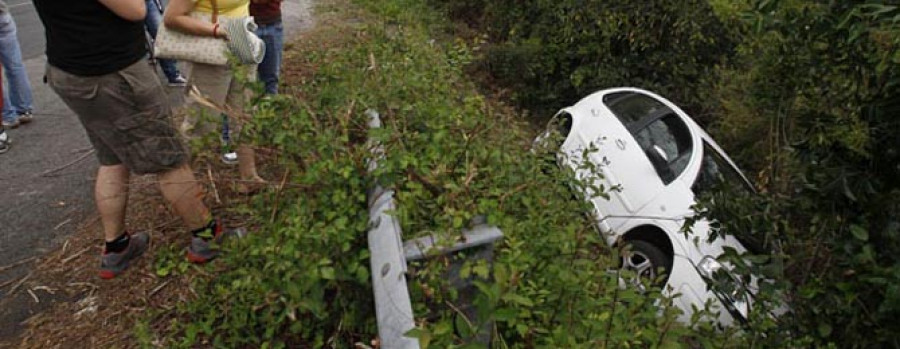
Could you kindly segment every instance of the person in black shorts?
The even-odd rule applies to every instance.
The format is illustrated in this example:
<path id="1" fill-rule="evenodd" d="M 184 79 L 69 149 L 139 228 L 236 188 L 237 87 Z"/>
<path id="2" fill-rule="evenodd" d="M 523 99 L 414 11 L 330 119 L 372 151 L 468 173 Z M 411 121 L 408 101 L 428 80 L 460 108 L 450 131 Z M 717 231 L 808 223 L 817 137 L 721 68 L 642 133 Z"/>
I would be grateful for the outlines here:
<path id="1" fill-rule="evenodd" d="M 100 164 L 95 185 L 95 200 L 101 219 L 106 243 L 101 258 L 100 277 L 106 279 L 117 276 L 148 248 L 149 236 L 146 232 L 131 233 L 126 230 L 125 219 L 130 173 L 157 175 L 162 194 L 194 234 L 186 256 L 191 262 L 204 263 L 218 256 L 217 241 L 240 232 L 235 230 L 225 231 L 202 201 L 203 192 L 188 164 L 189 155 L 178 137 L 170 117 L 171 110 L 161 84 L 145 58 L 146 44 L 143 22 L 146 15 L 145 0 L 33 0 L 46 31 L 48 64 L 46 74 L 49 85 L 78 116 L 95 150 Z"/>

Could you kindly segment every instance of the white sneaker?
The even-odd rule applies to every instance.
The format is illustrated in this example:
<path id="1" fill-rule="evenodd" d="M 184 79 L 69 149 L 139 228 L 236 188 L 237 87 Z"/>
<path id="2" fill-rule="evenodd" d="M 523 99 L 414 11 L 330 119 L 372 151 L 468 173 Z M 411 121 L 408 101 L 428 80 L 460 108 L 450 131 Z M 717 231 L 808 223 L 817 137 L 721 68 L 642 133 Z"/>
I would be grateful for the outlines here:
<path id="1" fill-rule="evenodd" d="M 168 86 L 173 87 L 181 87 L 186 86 L 187 82 L 186 78 L 185 78 L 180 74 L 178 74 L 178 75 L 168 81 Z"/>
<path id="2" fill-rule="evenodd" d="M 10 141 L 6 132 L 2 129 L 0 129 L 0 154 L 7 152 L 9 148 Z"/>
<path id="3" fill-rule="evenodd" d="M 228 165 L 234 165 L 238 163 L 238 156 L 236 152 L 228 152 L 223 154 L 222 154 L 221 158 L 222 162 Z"/>

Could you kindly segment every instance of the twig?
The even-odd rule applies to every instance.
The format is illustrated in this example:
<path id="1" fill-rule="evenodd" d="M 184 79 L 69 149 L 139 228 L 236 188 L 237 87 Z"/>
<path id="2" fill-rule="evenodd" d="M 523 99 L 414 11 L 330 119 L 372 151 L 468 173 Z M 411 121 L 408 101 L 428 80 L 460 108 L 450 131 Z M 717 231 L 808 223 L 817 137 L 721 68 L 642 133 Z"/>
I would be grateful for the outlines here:
<path id="1" fill-rule="evenodd" d="M 280 184 L 277 191 L 275 195 L 273 207 L 270 217 L 270 223 L 274 223 L 274 221 L 278 208 L 280 196 L 284 187 L 287 178 L 290 171 L 289 168 L 284 174 Z"/>
<path id="2" fill-rule="evenodd" d="M 11 295 L 12 294 L 26 281 L 33 275 L 33 272 L 31 272 L 19 280 L 7 293 L 7 295 Z"/>
<path id="3" fill-rule="evenodd" d="M 92 149 L 79 157 L 72 161 L 64 165 L 44 172 L 38 175 L 38 176 L 42 177 L 46 177 L 56 172 L 60 171 L 69 167 L 81 161 L 89 156 L 96 151 Z"/>
<path id="4" fill-rule="evenodd" d="M 26 289 L 27 293 L 34 299 L 35 303 L 40 303 L 40 301 L 39 299 L 34 293 L 31 289 Z"/>
<path id="5" fill-rule="evenodd" d="M 37 286 L 32 288 L 33 291 L 41 290 L 46 292 L 52 295 L 54 295 L 56 291 L 56 289 L 46 286 Z"/>
<path id="6" fill-rule="evenodd" d="M 5 266 L 0 267 L 0 272 L 8 270 L 19 266 L 27 263 L 37 258 L 35 257 L 31 257 L 16 262 L 12 264 Z"/>
<path id="7" fill-rule="evenodd" d="M 413 180 L 422 184 L 424 188 L 428 190 L 433 196 L 437 197 L 442 194 L 443 191 L 444 190 L 430 182 L 417 173 L 412 167 L 408 167 L 406 172 L 411 178 Z"/>
<path id="8" fill-rule="evenodd" d="M 218 204 L 222 203 L 213 177 L 212 172 L 210 167 L 207 167 L 207 171 L 208 175 L 214 195 L 215 199 Z"/>
<path id="9" fill-rule="evenodd" d="M 151 290 L 147 297 L 152 297 L 157 293 L 160 291 L 169 284 L 171 283 L 171 279 L 169 280 L 168 280 Z"/>
<path id="10" fill-rule="evenodd" d="M 93 246 L 90 246 L 68 257 L 64 258 L 61 262 L 63 264 L 67 264 L 72 260 L 76 258 L 93 248 Z"/>
<path id="11" fill-rule="evenodd" d="M 66 220 L 60 223 L 56 226 L 55 225 L 54 230 L 57 230 L 64 225 L 70 222 L 71 221 L 71 217 L 70 219 L 66 219 Z"/>

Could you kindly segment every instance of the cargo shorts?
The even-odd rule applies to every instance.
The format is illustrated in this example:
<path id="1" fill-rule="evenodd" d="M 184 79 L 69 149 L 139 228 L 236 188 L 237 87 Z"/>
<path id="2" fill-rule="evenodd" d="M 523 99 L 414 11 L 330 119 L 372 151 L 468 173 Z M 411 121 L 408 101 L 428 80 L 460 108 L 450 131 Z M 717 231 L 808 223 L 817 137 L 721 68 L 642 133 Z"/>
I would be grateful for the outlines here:
<path id="1" fill-rule="evenodd" d="M 131 171 L 138 174 L 163 173 L 178 167 L 187 161 L 189 156 L 173 125 L 167 96 L 155 73 L 144 58 L 118 72 L 97 76 L 82 76 L 71 74 L 48 64 L 46 74 L 49 85 L 78 117 L 95 149 L 100 164 L 106 166 L 123 164 Z"/>

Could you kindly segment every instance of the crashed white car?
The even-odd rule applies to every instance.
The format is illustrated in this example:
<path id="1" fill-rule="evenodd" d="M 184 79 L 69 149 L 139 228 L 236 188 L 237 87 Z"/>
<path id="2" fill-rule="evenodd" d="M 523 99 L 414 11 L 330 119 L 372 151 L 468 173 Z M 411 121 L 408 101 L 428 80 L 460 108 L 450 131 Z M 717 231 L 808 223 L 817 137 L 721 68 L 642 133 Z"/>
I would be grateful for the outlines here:
<path id="1" fill-rule="evenodd" d="M 663 280 L 663 293 L 675 296 L 673 303 L 684 311 L 681 321 L 688 322 L 693 312 L 692 306 L 702 309 L 708 301 L 720 316 L 715 320 L 724 325 L 746 321 L 756 282 L 734 278 L 727 264 L 716 260 L 728 246 L 743 254 L 745 246 L 733 236 L 719 237 L 709 242 L 710 226 L 706 220 L 695 221 L 690 232 L 683 232 L 685 219 L 694 215 L 695 196 L 725 181 L 752 191 L 750 184 L 734 163 L 706 132 L 678 107 L 666 99 L 647 91 L 633 88 L 617 88 L 599 91 L 558 112 L 549 125 L 561 135 L 555 137 L 558 141 L 557 163 L 572 169 L 580 180 L 594 181 L 608 192 L 608 197 L 581 192 L 592 203 L 597 226 L 609 245 L 622 248 L 622 267 L 632 270 L 640 277 L 630 281 L 641 287 L 639 279 Z M 549 140 L 552 130 L 548 129 L 537 141 Z M 720 286 L 724 278 L 729 287 L 710 287 L 713 283 Z"/>

